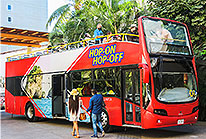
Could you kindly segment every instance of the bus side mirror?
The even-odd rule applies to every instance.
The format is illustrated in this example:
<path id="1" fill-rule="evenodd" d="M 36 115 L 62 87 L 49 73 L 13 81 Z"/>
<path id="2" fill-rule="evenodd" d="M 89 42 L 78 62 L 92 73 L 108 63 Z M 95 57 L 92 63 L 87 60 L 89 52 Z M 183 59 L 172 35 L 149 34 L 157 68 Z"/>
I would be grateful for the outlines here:
<path id="1" fill-rule="evenodd" d="M 143 69 L 143 83 L 149 83 L 149 69 L 147 65 L 142 63 L 141 63 L 138 65 L 140 66 L 138 67 Z"/>

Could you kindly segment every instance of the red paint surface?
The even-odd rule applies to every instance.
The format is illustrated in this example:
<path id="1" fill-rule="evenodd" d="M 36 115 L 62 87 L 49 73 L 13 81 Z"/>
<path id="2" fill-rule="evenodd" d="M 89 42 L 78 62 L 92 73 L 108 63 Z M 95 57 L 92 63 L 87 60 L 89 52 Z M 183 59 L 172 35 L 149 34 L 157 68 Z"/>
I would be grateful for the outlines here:
<path id="1" fill-rule="evenodd" d="M 169 116 L 162 116 L 154 114 L 148 111 L 144 111 L 143 114 L 144 116 L 142 118 L 142 128 L 146 129 L 153 128 L 158 128 L 172 126 L 178 126 L 177 121 L 181 119 L 184 119 L 184 125 L 187 124 L 195 123 L 198 121 L 194 119 L 196 118 L 194 117 L 198 117 L 198 111 L 189 115 L 168 117 Z M 158 120 L 162 121 L 159 123 L 157 123 Z"/>
<path id="2" fill-rule="evenodd" d="M 14 114 L 14 106 L 15 98 L 9 91 L 5 89 L 5 111 L 9 113 Z"/>
<path id="3" fill-rule="evenodd" d="M 132 43 L 126 42 L 118 42 L 98 45 L 94 46 L 86 47 L 82 54 L 79 55 L 77 59 L 67 70 L 76 70 L 87 69 L 108 67 L 124 65 L 128 65 L 142 63 L 142 56 L 144 57 L 149 68 L 151 79 L 152 94 L 154 94 L 154 88 L 150 60 L 149 55 L 147 51 L 143 29 L 142 22 L 142 17 L 138 19 L 139 42 L 139 44 Z M 146 129 L 151 128 L 155 128 L 171 126 L 177 126 L 177 119 L 185 119 L 185 124 L 195 123 L 197 121 L 193 118 L 198 115 L 198 111 L 194 113 L 191 113 L 193 108 L 198 105 L 198 100 L 192 103 L 172 105 L 170 104 L 164 104 L 160 103 L 156 100 L 154 95 L 152 95 L 152 100 L 147 109 L 145 111 L 142 107 L 142 93 L 140 96 L 141 102 L 141 126 Z M 93 66 L 92 63 L 93 58 L 89 58 L 89 50 L 93 48 L 97 48 L 101 47 L 105 48 L 107 45 L 111 45 L 116 43 L 117 47 L 116 52 L 124 52 L 124 57 L 120 63 L 112 63 L 107 62 L 103 65 L 97 65 Z M 106 104 L 106 109 L 109 115 L 109 119 L 110 125 L 122 126 L 123 121 L 122 120 L 122 116 L 121 99 L 114 97 L 103 97 Z M 28 101 L 30 101 L 27 96 L 20 96 L 14 97 L 11 93 L 6 90 L 5 93 L 5 98 L 6 112 L 14 114 L 19 114 L 24 115 L 25 111 L 25 106 Z M 6 77 L 24 76 L 31 66 L 35 61 L 38 58 L 36 57 L 32 58 L 24 59 L 6 63 Z M 168 112 L 168 116 L 162 116 L 154 114 L 153 111 L 155 109 L 164 109 Z M 80 97 L 83 101 L 83 105 L 87 108 L 89 107 L 89 101 L 91 97 Z M 35 106 L 35 115 L 39 117 L 43 116 Z M 195 61 L 193 58 L 193 64 L 195 73 L 197 79 L 197 74 L 195 66 Z M 140 123 L 136 123 L 134 122 L 128 122 L 128 124 L 140 125 Z M 140 92 L 142 92 L 142 83 L 140 83 Z M 181 116 L 177 115 L 180 111 L 184 114 Z M 157 123 L 157 120 L 161 120 L 161 123 Z M 176 22 L 177 21 L 167 20 L 168 21 Z M 142 74 L 142 70 L 140 70 L 140 74 Z M 142 82 L 142 78 L 140 75 L 140 79 Z M 135 121 L 135 114 L 133 118 Z M 158 19 L 157 17 L 153 19 Z M 134 106 L 133 109 L 134 112 Z"/>
<path id="4" fill-rule="evenodd" d="M 142 53 L 142 49 L 139 44 L 126 42 L 117 42 L 115 43 L 102 44 L 98 45 L 89 47 L 85 53 L 82 56 L 79 60 L 75 61 L 77 63 L 73 66 L 72 70 L 88 69 L 97 68 L 109 67 L 113 66 L 128 65 L 140 63 L 142 59 L 141 55 Z M 120 63 L 112 63 L 107 62 L 103 65 L 97 65 L 93 66 L 92 63 L 93 58 L 89 58 L 89 50 L 95 48 L 103 47 L 103 50 L 106 46 L 110 45 L 110 46 L 112 45 L 115 44 L 117 45 L 116 50 L 116 52 L 124 52 L 124 57 Z"/>
<path id="5" fill-rule="evenodd" d="M 124 115 L 124 121 L 126 124 L 135 125 L 141 126 L 141 122 L 136 122 L 136 116 L 135 111 L 135 107 L 141 107 L 138 105 L 125 100 L 124 103 L 124 113 L 125 117 Z M 132 104 L 132 111 L 133 113 L 132 112 L 133 117 L 133 121 L 126 121 L 126 103 Z"/>
<path id="6" fill-rule="evenodd" d="M 20 76 L 24 76 L 32 64 L 38 57 L 33 57 L 35 58 L 31 58 L 19 60 L 16 61 L 6 62 L 6 76 L 4 77 L 9 77 Z"/>
<path id="7" fill-rule="evenodd" d="M 21 115 L 25 115 L 25 109 L 26 103 L 30 101 L 28 97 L 26 96 L 13 96 L 10 92 L 6 90 L 5 93 L 5 100 L 6 98 L 5 104 L 6 108 L 5 106 L 5 111 L 12 114 Z M 34 105 L 35 111 L 35 116 L 39 117 L 43 117 L 41 113 L 39 112 L 35 106 Z"/>
<path id="8" fill-rule="evenodd" d="M 106 105 L 106 107 L 105 107 L 108 113 L 109 117 L 109 124 L 112 125 L 121 126 L 122 124 L 122 115 L 121 104 L 121 100 L 119 98 L 113 97 L 103 97 L 104 99 L 104 101 Z M 89 104 L 89 102 L 91 97 L 81 97 L 82 102 L 83 100 L 83 104 L 88 110 Z"/>

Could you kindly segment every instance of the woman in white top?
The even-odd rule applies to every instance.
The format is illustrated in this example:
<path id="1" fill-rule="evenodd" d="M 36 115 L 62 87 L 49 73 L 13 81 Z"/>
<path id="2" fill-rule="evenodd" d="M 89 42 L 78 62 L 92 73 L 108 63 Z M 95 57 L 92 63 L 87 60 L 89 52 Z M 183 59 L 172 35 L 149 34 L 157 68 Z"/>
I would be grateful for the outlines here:
<path id="1" fill-rule="evenodd" d="M 80 138 L 78 126 L 78 122 L 80 113 L 80 103 L 79 92 L 77 92 L 77 89 L 73 89 L 70 94 L 69 101 L 69 109 L 70 117 L 70 121 L 73 121 L 73 128 L 72 135 L 76 138 Z M 76 137 L 75 134 L 75 130 L 76 132 Z"/>

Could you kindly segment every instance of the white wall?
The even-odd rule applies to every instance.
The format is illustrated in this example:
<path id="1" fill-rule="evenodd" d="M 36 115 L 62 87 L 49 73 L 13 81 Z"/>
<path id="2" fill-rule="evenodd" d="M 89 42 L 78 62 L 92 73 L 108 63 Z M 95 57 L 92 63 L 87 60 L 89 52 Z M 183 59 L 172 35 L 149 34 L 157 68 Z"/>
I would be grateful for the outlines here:
<path id="1" fill-rule="evenodd" d="M 1 26 L 8 27 L 16 28 L 20 29 L 33 30 L 38 31 L 47 32 L 46 25 L 46 23 L 48 19 L 48 0 L 1 0 Z M 10 16 L 12 20 L 9 24 L 8 20 L 8 17 Z M 11 11 L 8 10 L 8 5 L 11 5 Z"/>

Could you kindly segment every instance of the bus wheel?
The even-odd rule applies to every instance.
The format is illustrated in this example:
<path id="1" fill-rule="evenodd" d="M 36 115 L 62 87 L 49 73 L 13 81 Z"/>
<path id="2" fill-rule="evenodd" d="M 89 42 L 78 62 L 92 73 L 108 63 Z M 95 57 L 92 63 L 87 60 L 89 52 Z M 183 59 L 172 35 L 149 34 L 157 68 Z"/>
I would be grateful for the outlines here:
<path id="1" fill-rule="evenodd" d="M 39 118 L 35 117 L 35 110 L 33 105 L 29 102 L 28 104 L 27 102 L 25 109 L 25 114 L 26 118 L 29 122 L 33 122 L 38 120 L 37 119 Z"/>
<path id="2" fill-rule="evenodd" d="M 103 128 L 105 132 L 110 132 L 111 130 L 111 126 L 109 124 L 109 117 L 107 112 L 104 108 L 101 114 L 101 119 Z"/>

